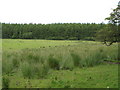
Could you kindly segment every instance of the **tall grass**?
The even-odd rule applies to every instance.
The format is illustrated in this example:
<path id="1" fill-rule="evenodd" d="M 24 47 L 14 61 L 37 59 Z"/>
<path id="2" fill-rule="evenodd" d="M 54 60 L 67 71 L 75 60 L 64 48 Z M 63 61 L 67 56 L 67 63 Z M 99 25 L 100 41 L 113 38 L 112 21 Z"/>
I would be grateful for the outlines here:
<path id="1" fill-rule="evenodd" d="M 20 64 L 19 59 L 15 58 L 12 59 L 13 67 L 15 68 L 19 67 Z"/>
<path id="2" fill-rule="evenodd" d="M 98 65 L 102 63 L 102 61 L 106 59 L 107 57 L 107 56 L 104 52 L 104 50 L 100 48 L 101 49 L 93 50 L 92 49 L 92 53 L 89 51 L 86 52 L 86 50 L 83 52 L 85 52 L 83 57 L 82 55 L 84 54 L 81 55 L 76 54 L 78 53 L 71 52 L 71 55 L 73 59 L 74 65 L 76 67 L 88 67 Z"/>
<path id="3" fill-rule="evenodd" d="M 67 54 L 69 55 L 64 54 L 66 55 L 63 55 L 63 57 L 61 61 L 61 66 L 60 64 L 61 69 L 65 70 L 69 70 L 67 69 L 72 70 L 73 70 L 74 66 L 73 60 L 72 59 L 69 53 Z"/>
<path id="4" fill-rule="evenodd" d="M 117 50 L 117 46 L 115 45 L 108 47 L 94 43 L 88 43 L 84 42 L 84 44 L 79 44 L 75 46 L 70 46 L 52 47 L 33 49 L 24 49 L 17 51 L 4 51 L 3 56 L 3 64 L 2 66 L 4 75 L 5 74 L 9 74 L 13 72 L 14 71 L 20 70 L 20 71 L 25 78 L 45 78 L 45 77 L 49 72 L 50 69 L 58 70 L 61 69 L 67 69 L 71 70 L 77 67 L 81 68 L 84 67 L 92 67 L 101 64 L 103 60 L 116 60 L 117 58 L 118 53 Z"/>
<path id="5" fill-rule="evenodd" d="M 5 74 L 9 75 L 13 72 L 14 66 L 12 62 L 12 60 L 4 60 L 2 63 L 2 68 L 3 74 Z"/>
<path id="6" fill-rule="evenodd" d="M 6 89 L 9 88 L 10 81 L 8 75 L 7 77 L 6 75 L 2 77 L 2 88 Z"/>
<path id="7" fill-rule="evenodd" d="M 48 58 L 48 63 L 50 68 L 58 70 L 60 69 L 59 60 L 57 60 L 57 59 L 52 56 L 54 55 L 50 55 Z"/>
<path id="8" fill-rule="evenodd" d="M 97 50 L 92 53 L 90 53 L 90 55 L 86 57 L 84 61 L 86 62 L 86 66 L 88 67 L 97 65 L 101 64 L 103 60 L 105 60 L 107 56 L 105 55 L 107 54 L 105 54 L 98 49 L 99 50 Z"/>
<path id="9" fill-rule="evenodd" d="M 49 71 L 49 67 L 45 62 L 44 64 L 40 63 L 33 63 L 31 64 L 27 62 L 22 62 L 24 63 L 21 63 L 20 69 L 21 69 L 23 77 L 26 78 L 30 79 L 33 78 L 42 78 L 46 77 L 46 76 Z"/>
<path id="10" fill-rule="evenodd" d="M 34 74 L 34 69 L 32 64 L 31 66 L 28 62 L 24 62 L 20 64 L 22 65 L 20 66 L 22 73 L 25 79 L 26 78 L 28 77 L 29 79 L 32 78 L 33 78 Z"/>
<path id="11" fill-rule="evenodd" d="M 80 64 L 82 64 L 80 56 L 74 53 L 71 53 L 72 59 L 73 57 L 74 66 L 78 67 L 83 65 Z"/>

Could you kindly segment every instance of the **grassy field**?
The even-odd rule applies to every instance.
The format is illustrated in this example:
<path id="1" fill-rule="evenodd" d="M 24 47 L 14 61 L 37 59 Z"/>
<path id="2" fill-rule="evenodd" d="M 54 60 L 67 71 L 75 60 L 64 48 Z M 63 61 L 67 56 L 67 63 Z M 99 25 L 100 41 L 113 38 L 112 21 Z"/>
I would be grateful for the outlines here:
<path id="1" fill-rule="evenodd" d="M 3 42 L 3 49 L 8 49 L 6 50 L 10 49 L 17 50 L 28 48 L 30 49 L 31 48 L 41 48 L 46 47 L 46 48 L 50 46 L 52 47 L 53 45 L 53 47 L 56 46 L 61 46 L 74 45 L 78 45 L 76 43 L 79 41 L 71 41 L 59 40 L 61 41 L 55 40 L 33 40 L 27 39 L 29 40 L 22 39 L 24 40 L 18 39 L 12 39 L 14 40 L 10 39 L 5 39 L 1 42 Z"/>
<path id="2" fill-rule="evenodd" d="M 18 88 L 28 88 L 32 87 L 36 88 L 74 88 L 72 87 L 79 88 L 106 88 L 108 87 L 113 88 L 117 88 L 118 86 L 118 65 L 116 64 L 108 64 L 103 62 L 103 60 L 117 60 L 118 50 L 118 45 L 114 44 L 108 47 L 104 45 L 103 46 L 100 42 L 90 41 L 67 41 L 63 40 L 59 41 L 55 40 L 32 40 L 8 39 L 4 39 L 3 42 L 3 58 L 2 62 L 3 76 L 3 87 Z"/>

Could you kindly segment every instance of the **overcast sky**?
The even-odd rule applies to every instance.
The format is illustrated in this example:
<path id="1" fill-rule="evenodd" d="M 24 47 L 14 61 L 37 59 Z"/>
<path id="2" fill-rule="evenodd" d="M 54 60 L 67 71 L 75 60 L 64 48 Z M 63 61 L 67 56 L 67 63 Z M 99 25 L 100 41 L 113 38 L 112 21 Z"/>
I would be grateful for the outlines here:
<path id="1" fill-rule="evenodd" d="M 119 1 L 120 0 L 0 0 L 0 22 L 13 23 L 41 23 L 45 24 L 50 23 L 98 23 L 105 22 L 105 20 L 104 19 L 109 16 L 109 15 L 112 11 L 112 9 L 116 8 Z"/>

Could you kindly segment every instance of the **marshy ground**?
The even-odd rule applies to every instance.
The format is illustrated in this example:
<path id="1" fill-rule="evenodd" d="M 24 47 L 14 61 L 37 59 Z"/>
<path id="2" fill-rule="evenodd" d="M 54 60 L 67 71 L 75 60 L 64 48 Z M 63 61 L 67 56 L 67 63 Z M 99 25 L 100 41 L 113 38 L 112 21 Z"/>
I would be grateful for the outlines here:
<path id="1" fill-rule="evenodd" d="M 35 40 L 7 39 L 3 39 L 3 58 L 2 62 L 3 78 L 3 87 L 16 88 L 68 88 L 108 88 L 106 87 L 113 88 L 117 88 L 118 86 L 118 64 L 104 63 L 104 60 L 117 61 L 118 53 L 118 47 L 117 43 L 114 44 L 108 47 L 104 45 L 103 46 L 100 42 L 90 41 L 69 41 L 63 40 L 59 41 L 55 40 Z"/>

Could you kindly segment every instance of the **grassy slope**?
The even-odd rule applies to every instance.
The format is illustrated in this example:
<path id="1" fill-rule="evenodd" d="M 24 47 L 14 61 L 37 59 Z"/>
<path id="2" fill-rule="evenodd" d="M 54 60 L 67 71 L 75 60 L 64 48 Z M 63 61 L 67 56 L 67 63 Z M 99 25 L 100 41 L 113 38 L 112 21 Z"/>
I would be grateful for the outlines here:
<path id="1" fill-rule="evenodd" d="M 72 71 L 68 70 L 52 71 L 50 72 L 53 74 L 49 74 L 46 78 L 47 79 L 30 79 L 29 81 L 26 79 L 20 77 L 22 76 L 18 75 L 12 76 L 10 77 L 11 81 L 10 85 L 11 89 L 13 86 L 13 88 L 28 87 L 32 87 L 37 88 L 35 87 L 47 88 L 45 87 L 50 88 L 66 88 L 64 87 L 69 88 L 108 88 L 106 87 L 113 88 L 117 88 L 118 86 L 118 65 L 99 65 L 101 66 L 97 66 L 88 68 L 81 69 L 77 68 Z M 30 80 L 30 84 L 29 82 Z"/>

